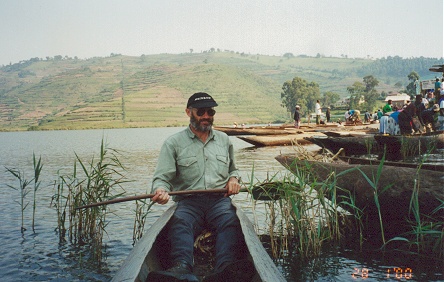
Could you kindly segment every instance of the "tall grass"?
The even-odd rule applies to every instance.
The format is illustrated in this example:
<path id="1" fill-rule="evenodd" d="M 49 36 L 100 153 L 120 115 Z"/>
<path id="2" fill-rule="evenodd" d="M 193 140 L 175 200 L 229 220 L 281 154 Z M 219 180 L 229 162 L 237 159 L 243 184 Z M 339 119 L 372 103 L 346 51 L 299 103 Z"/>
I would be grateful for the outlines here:
<path id="1" fill-rule="evenodd" d="M 41 155 L 37 161 L 36 157 L 34 152 L 33 154 L 33 162 L 34 176 L 33 180 L 34 184 L 33 195 L 33 205 L 32 226 L 33 232 L 35 229 L 35 221 L 36 203 L 36 195 L 41 183 L 40 178 L 41 173 L 43 166 L 41 162 Z"/>
<path id="2" fill-rule="evenodd" d="M 18 188 L 8 184 L 7 185 L 8 187 L 20 192 L 20 196 L 19 201 L 15 201 L 20 205 L 21 213 L 21 229 L 22 235 L 26 230 L 24 222 L 25 216 L 25 210 L 30 203 L 26 201 L 26 197 L 30 191 L 29 185 L 34 182 L 33 189 L 33 200 L 32 223 L 32 228 L 34 232 L 36 230 L 34 229 L 35 225 L 36 198 L 37 191 L 40 186 L 40 180 L 39 180 L 41 172 L 43 166 L 41 162 L 41 158 L 40 156 L 37 162 L 34 152 L 33 154 L 33 161 L 34 177 L 30 180 L 26 180 L 24 171 L 14 168 L 10 168 L 6 167 L 6 171 L 12 174 L 19 182 Z"/>
<path id="3" fill-rule="evenodd" d="M 416 181 L 413 188 L 409 207 L 409 211 L 413 218 L 406 220 L 410 227 L 411 231 L 404 233 L 399 236 L 393 238 L 384 244 L 385 247 L 394 242 L 401 243 L 405 243 L 409 252 L 415 251 L 418 254 L 433 254 L 440 259 L 444 258 L 444 222 L 439 214 L 443 214 L 444 208 L 444 202 L 440 200 L 441 204 L 433 210 L 432 215 L 436 215 L 436 218 L 430 216 L 426 216 L 421 213 L 419 202 L 419 193 L 421 188 L 419 185 L 419 181 Z M 419 171 L 422 165 L 430 153 L 434 150 L 435 146 L 433 144 L 427 148 L 427 152 L 420 158 L 416 175 L 417 180 L 419 180 Z"/>
<path id="4" fill-rule="evenodd" d="M 418 200 L 420 188 L 417 180 L 412 190 L 410 205 L 410 212 L 413 216 L 411 220 L 406 219 L 406 223 L 410 223 L 411 231 L 398 236 L 387 240 L 383 225 L 391 219 L 382 217 L 380 202 L 383 193 L 394 184 L 389 184 L 382 188 L 380 182 L 385 160 L 385 153 L 372 175 L 367 175 L 358 167 L 354 167 L 339 173 L 332 172 L 324 179 L 316 179 L 316 174 L 309 163 L 298 163 L 289 165 L 291 173 L 284 176 L 282 180 L 276 179 L 271 190 L 271 184 L 263 188 L 274 196 L 266 204 L 268 214 L 270 239 L 273 249 L 272 254 L 277 257 L 290 253 L 292 248 L 296 249 L 299 255 L 303 258 L 319 255 L 325 243 L 337 244 L 350 239 L 354 242 L 359 242 L 361 249 L 366 239 L 366 232 L 369 228 L 364 219 L 365 211 L 356 206 L 354 196 L 348 191 L 337 185 L 339 177 L 346 177 L 351 171 L 358 170 L 374 192 L 372 201 L 375 206 L 379 222 L 382 249 L 395 241 L 399 243 L 407 243 L 409 253 L 414 247 L 417 254 L 435 254 L 442 259 L 444 250 L 444 223 L 438 214 L 444 211 L 444 202 L 433 211 L 437 216 L 433 218 L 421 214 Z M 280 197 L 274 197 L 276 193 Z M 418 173 L 421 166 L 419 164 Z"/>
<path id="5" fill-rule="evenodd" d="M 6 171 L 12 174 L 19 182 L 18 188 L 8 184 L 7 186 L 10 188 L 20 192 L 20 196 L 19 201 L 15 201 L 20 205 L 21 213 L 21 229 L 22 235 L 26 230 L 24 222 L 25 214 L 25 210 L 29 203 L 30 202 L 25 202 L 26 195 L 31 191 L 27 188 L 32 181 L 33 180 L 27 180 L 24 173 L 18 169 L 12 168 L 6 168 Z"/>
<path id="6" fill-rule="evenodd" d="M 133 232 L 133 245 L 142 237 L 145 225 L 146 218 L 151 208 L 154 204 L 151 200 L 148 204 L 146 200 L 137 200 L 136 203 L 135 214 Z"/>
<path id="7" fill-rule="evenodd" d="M 87 209 L 76 210 L 75 208 L 82 205 L 109 200 L 120 196 L 125 192 L 121 185 L 127 181 L 123 173 L 125 169 L 117 157 L 118 151 L 107 147 L 102 139 L 99 155 L 97 159 L 93 157 L 89 163 L 83 162 L 77 154 L 74 164 L 74 170 L 72 174 L 59 176 L 54 185 L 56 190 L 53 199 L 54 206 L 57 211 L 58 217 L 58 230 L 60 240 L 64 241 L 67 230 L 69 239 L 73 244 L 90 246 L 92 256 L 96 261 L 100 261 L 102 257 L 103 236 L 106 232 L 107 220 L 109 209 L 106 205 Z"/>
<path id="8" fill-rule="evenodd" d="M 273 256 L 278 257 L 292 252 L 292 249 L 296 249 L 299 255 L 306 257 L 318 256 L 320 254 L 323 244 L 327 242 L 339 242 L 342 237 L 342 226 L 346 217 L 346 212 L 339 207 L 337 201 L 330 201 L 326 199 L 324 193 L 335 193 L 337 188 L 334 174 L 331 175 L 331 181 L 323 182 L 319 182 L 309 173 L 309 169 L 303 168 L 302 169 L 296 168 L 293 172 L 293 174 L 285 175 L 283 179 L 275 182 L 273 187 L 267 178 L 268 185 L 262 185 L 263 189 L 268 192 L 271 200 L 265 203 L 267 210 L 267 218 L 269 225 L 270 242 Z"/>

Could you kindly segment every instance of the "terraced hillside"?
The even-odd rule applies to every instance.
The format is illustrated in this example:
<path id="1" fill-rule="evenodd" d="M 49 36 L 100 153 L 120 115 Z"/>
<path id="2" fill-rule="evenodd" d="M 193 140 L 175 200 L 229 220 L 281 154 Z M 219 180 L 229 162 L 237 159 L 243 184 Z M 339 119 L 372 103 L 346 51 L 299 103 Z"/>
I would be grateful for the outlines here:
<path id="1" fill-rule="evenodd" d="M 281 88 L 284 82 L 298 76 L 310 81 L 314 81 L 320 85 L 321 92 L 334 91 L 346 97 L 346 88 L 362 78 L 355 73 L 373 61 L 360 59 L 294 57 L 290 59 L 274 56 L 249 55 L 230 52 L 207 52 L 209 53 L 170 55 L 172 54 L 146 55 L 135 57 L 115 55 L 103 58 L 93 58 L 85 60 L 66 58 L 49 58 L 45 60 L 36 58 L 0 68 L 0 130 L 34 130 L 177 126 L 182 126 L 189 122 L 183 110 L 187 99 L 193 92 L 202 91 L 210 93 L 221 104 L 217 109 L 216 123 L 221 126 L 235 122 L 252 124 L 285 121 L 291 117 L 280 104 Z"/>

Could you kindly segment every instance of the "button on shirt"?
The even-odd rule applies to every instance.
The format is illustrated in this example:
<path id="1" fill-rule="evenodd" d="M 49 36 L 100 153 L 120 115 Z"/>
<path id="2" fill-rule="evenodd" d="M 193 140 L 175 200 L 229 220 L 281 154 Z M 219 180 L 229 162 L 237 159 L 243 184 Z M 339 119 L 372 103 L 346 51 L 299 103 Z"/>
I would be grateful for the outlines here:
<path id="1" fill-rule="evenodd" d="M 153 177 L 152 191 L 154 192 L 157 188 L 163 188 L 169 191 L 191 190 L 224 188 L 229 178 L 233 176 L 239 178 L 239 174 L 234 161 L 234 152 L 232 144 L 228 137 L 225 133 L 214 130 L 210 130 L 209 136 L 205 144 L 188 128 L 171 136 L 162 145 L 156 170 Z"/>

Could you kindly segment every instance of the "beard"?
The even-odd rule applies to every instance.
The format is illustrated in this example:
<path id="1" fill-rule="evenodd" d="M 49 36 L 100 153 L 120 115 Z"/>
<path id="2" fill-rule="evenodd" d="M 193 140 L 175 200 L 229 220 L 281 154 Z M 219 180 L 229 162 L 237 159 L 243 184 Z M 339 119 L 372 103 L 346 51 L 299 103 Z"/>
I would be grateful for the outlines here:
<path id="1" fill-rule="evenodd" d="M 208 132 L 212 128 L 213 122 L 214 119 L 212 117 L 207 119 L 202 119 L 198 120 L 194 115 L 194 113 L 193 112 L 190 118 L 190 123 L 192 127 L 196 130 L 200 132 Z M 202 121 L 203 123 L 204 121 L 208 122 L 208 125 L 202 125 Z"/>

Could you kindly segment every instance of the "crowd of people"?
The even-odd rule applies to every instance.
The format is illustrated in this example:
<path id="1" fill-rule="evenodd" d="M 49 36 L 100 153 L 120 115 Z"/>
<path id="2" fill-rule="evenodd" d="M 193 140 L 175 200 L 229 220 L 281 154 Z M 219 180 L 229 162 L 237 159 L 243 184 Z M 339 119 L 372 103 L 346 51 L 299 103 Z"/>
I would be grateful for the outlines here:
<path id="1" fill-rule="evenodd" d="M 398 134 L 405 135 L 442 130 L 444 130 L 444 92 L 442 88 L 442 84 L 437 78 L 435 86 L 435 91 L 430 90 L 423 94 L 416 94 L 414 102 L 409 101 L 400 109 L 396 108 L 392 106 L 392 101 L 388 99 L 387 103 L 382 110 L 378 110 L 373 116 L 374 120 L 379 120 L 380 126 L 379 132 L 383 134 L 398 135 Z"/>
<path id="2" fill-rule="evenodd" d="M 380 122 L 379 130 L 381 134 L 400 135 L 404 135 L 442 130 L 444 130 L 444 77 L 441 82 L 437 77 L 435 85 L 435 89 L 431 89 L 422 94 L 417 94 L 413 102 L 408 100 L 402 107 L 394 104 L 392 100 L 388 100 L 384 106 L 373 113 L 367 110 L 364 112 L 364 123 L 371 123 Z M 352 123 L 356 124 L 361 121 L 359 110 L 349 109 L 344 113 L 345 123 Z M 325 124 L 321 117 L 322 110 L 318 99 L 315 106 L 316 124 Z M 297 105 L 294 114 L 294 125 L 296 128 L 300 127 L 302 116 L 300 112 L 300 106 Z M 331 121 L 330 107 L 328 107 L 326 113 L 327 122 Z M 343 121 L 338 118 L 337 124 L 342 125 Z"/>

